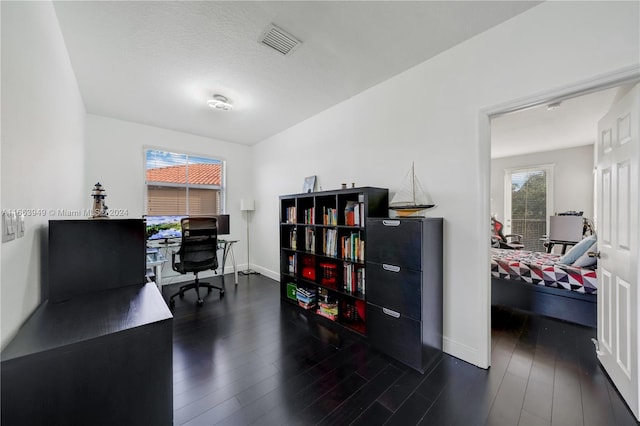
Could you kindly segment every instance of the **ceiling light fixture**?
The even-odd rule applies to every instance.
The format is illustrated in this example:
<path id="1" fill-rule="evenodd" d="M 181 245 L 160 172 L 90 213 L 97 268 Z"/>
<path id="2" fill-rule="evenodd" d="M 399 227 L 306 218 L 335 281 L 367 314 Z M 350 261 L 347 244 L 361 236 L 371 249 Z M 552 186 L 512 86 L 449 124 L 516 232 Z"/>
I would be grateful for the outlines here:
<path id="1" fill-rule="evenodd" d="M 233 109 L 233 105 L 224 95 L 214 94 L 212 99 L 207 102 L 207 105 L 215 109 L 225 111 L 229 111 Z"/>

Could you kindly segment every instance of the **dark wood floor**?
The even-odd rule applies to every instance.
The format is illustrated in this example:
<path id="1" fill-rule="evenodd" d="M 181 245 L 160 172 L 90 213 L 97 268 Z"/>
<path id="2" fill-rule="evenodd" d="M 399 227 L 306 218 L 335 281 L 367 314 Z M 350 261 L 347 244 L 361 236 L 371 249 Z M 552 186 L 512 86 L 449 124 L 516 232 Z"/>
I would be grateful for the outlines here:
<path id="1" fill-rule="evenodd" d="M 479 425 L 636 425 L 635 420 L 597 363 L 591 338 L 596 336 L 596 330 L 494 308 L 492 334 L 492 368 L 484 370 L 445 354 L 429 371 L 422 375 L 371 349 L 364 340 L 349 332 L 337 330 L 321 319 L 310 317 L 294 306 L 280 303 L 277 282 L 261 276 L 241 276 L 236 288 L 230 275 L 226 277 L 226 295 L 221 300 L 216 290 L 205 298 L 204 306 L 197 308 L 192 290 L 181 300 L 177 298 L 174 313 L 174 425 L 187 425 Z M 175 284 L 162 289 L 166 299 L 176 288 Z"/>

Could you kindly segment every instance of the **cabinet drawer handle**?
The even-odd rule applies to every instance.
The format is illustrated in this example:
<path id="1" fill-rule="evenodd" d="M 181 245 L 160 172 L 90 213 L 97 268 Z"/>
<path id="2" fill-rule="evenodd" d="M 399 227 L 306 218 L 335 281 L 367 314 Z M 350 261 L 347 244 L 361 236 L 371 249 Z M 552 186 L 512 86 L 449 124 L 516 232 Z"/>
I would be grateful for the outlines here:
<path id="1" fill-rule="evenodd" d="M 382 266 L 384 270 L 397 273 L 400 272 L 400 267 L 398 266 L 386 264 L 383 264 Z"/>
<path id="2" fill-rule="evenodd" d="M 384 313 L 389 316 L 396 318 L 400 318 L 400 313 L 397 312 L 389 309 L 387 308 L 382 308 L 383 312 Z"/>
<path id="3" fill-rule="evenodd" d="M 384 226 L 398 226 L 400 225 L 400 221 L 398 220 L 383 220 L 382 222 Z"/>

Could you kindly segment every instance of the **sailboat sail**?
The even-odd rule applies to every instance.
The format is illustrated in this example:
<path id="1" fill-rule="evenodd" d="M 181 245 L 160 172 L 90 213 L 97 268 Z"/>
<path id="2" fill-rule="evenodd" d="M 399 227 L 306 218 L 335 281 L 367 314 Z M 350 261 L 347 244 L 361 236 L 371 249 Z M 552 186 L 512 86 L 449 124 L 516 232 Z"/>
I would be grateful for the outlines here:
<path id="1" fill-rule="evenodd" d="M 400 188 L 393 197 L 389 205 L 390 209 L 401 211 L 408 211 L 412 213 L 434 207 L 434 205 L 428 193 L 424 190 L 415 173 L 414 168 L 414 163 L 405 177 Z"/>

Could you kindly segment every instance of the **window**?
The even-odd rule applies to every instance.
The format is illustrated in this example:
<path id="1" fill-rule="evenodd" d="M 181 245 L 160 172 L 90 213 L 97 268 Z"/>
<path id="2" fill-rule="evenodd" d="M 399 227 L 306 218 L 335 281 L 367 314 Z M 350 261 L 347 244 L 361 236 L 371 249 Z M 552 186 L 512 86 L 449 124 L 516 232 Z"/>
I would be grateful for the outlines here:
<path id="1" fill-rule="evenodd" d="M 224 213 L 225 187 L 225 162 L 217 159 L 151 149 L 145 149 L 146 196 L 146 215 L 191 215 L 220 214 Z"/>
<path id="2" fill-rule="evenodd" d="M 543 237 L 547 235 L 548 218 L 553 209 L 552 201 L 553 197 L 553 165 L 545 165 L 528 168 L 506 170 L 505 177 L 505 234 L 518 234 L 523 235 L 524 250 L 545 251 Z"/>

